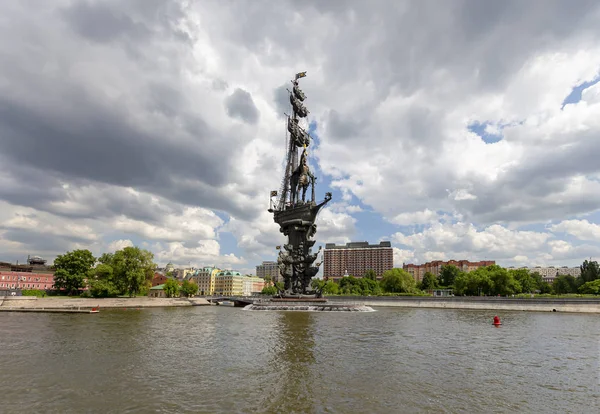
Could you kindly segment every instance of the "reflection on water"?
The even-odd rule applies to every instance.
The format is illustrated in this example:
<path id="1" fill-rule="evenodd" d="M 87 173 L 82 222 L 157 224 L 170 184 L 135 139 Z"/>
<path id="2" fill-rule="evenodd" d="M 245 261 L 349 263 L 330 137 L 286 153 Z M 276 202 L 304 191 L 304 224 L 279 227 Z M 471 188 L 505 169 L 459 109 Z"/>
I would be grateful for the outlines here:
<path id="1" fill-rule="evenodd" d="M 309 413 L 470 412 L 585 413 L 597 412 L 599 376 L 600 324 L 598 316 L 555 313 L 497 312 L 504 325 L 495 329 L 491 324 L 495 312 L 481 311 L 409 309 L 384 309 L 369 313 L 332 312 L 249 312 L 227 307 L 198 307 L 183 309 L 157 309 L 105 311 L 95 315 L 0 313 L 0 413 L 44 412 L 57 413 Z"/>
<path id="2" fill-rule="evenodd" d="M 314 329 L 313 312 L 277 312 L 277 319 L 274 327 L 275 341 L 271 350 L 271 358 L 269 362 L 269 367 L 278 377 L 268 398 L 265 402 L 265 408 L 267 412 L 305 412 L 311 407 L 314 393 L 313 388 L 318 385 L 314 383 L 312 376 L 315 361 L 314 350 L 315 343 L 314 338 Z"/>

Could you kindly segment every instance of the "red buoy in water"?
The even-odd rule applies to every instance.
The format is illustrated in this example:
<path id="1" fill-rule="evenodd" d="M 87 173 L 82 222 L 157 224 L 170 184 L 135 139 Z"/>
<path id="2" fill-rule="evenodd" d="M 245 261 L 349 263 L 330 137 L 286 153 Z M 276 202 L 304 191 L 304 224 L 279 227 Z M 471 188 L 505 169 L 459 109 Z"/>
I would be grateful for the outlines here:
<path id="1" fill-rule="evenodd" d="M 493 321 L 493 325 L 496 326 L 500 326 L 501 324 L 500 318 L 498 316 L 494 316 Z"/>

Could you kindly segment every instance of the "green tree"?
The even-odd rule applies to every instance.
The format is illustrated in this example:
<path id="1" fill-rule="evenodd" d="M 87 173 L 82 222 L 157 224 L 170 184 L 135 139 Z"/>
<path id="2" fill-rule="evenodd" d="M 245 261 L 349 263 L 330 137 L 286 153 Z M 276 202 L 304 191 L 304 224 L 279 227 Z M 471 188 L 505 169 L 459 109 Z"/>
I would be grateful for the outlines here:
<path id="1" fill-rule="evenodd" d="M 597 280 L 587 282 L 583 284 L 583 285 L 579 287 L 579 292 L 583 294 L 589 294 L 600 295 L 600 279 L 595 279 Z"/>
<path id="2" fill-rule="evenodd" d="M 366 278 L 364 277 L 358 278 L 351 276 L 340 278 L 338 288 L 338 293 L 345 295 L 358 295 L 363 296 L 374 295 L 378 295 L 382 293 L 379 282 L 370 278 Z M 327 286 L 329 291 L 335 291 L 334 282 L 331 281 Z"/>
<path id="3" fill-rule="evenodd" d="M 153 254 L 146 250 L 135 247 L 127 247 L 114 253 L 112 260 L 112 266 L 114 273 L 114 278 L 115 284 L 121 293 L 133 296 L 139 293 L 146 293 L 150 285 L 156 266 L 153 261 Z"/>
<path id="4" fill-rule="evenodd" d="M 338 283 L 339 283 L 339 290 L 340 294 L 345 295 L 363 295 L 363 289 L 359 284 L 359 280 L 353 276 L 345 276 L 340 279 Z"/>
<path id="5" fill-rule="evenodd" d="M 539 285 L 537 284 L 537 280 L 530 274 L 528 269 L 511 269 L 507 271 L 511 278 L 519 283 L 520 291 L 515 293 L 530 293 L 534 292 L 539 289 Z"/>
<path id="6" fill-rule="evenodd" d="M 366 271 L 363 277 L 366 279 L 369 279 L 375 281 L 377 280 L 376 272 L 374 270 L 370 269 Z"/>
<path id="7" fill-rule="evenodd" d="M 181 291 L 185 297 L 191 297 L 197 294 L 198 292 L 198 285 L 195 283 L 188 280 L 184 280 L 181 286 Z"/>
<path id="8" fill-rule="evenodd" d="M 119 291 L 114 281 L 114 274 L 112 266 L 108 264 L 101 263 L 89 271 L 88 276 L 88 285 L 90 293 L 93 297 L 113 297 L 118 295 Z"/>
<path id="9" fill-rule="evenodd" d="M 267 286 L 267 285 L 262 289 L 261 294 L 268 295 L 275 295 L 278 293 L 278 289 L 274 286 L 271 285 Z"/>
<path id="10" fill-rule="evenodd" d="M 321 291 L 324 287 L 326 283 L 326 281 L 322 279 L 316 277 L 311 279 L 311 286 L 314 290 Z"/>
<path id="11" fill-rule="evenodd" d="M 539 286 L 540 286 L 540 293 L 545 294 L 549 294 L 553 293 L 553 285 L 545 281 L 542 281 Z"/>
<path id="12" fill-rule="evenodd" d="M 423 290 L 429 290 L 437 288 L 438 284 L 438 280 L 436 276 L 430 272 L 426 272 L 424 275 L 420 285 L 420 289 Z"/>
<path id="13" fill-rule="evenodd" d="M 113 261 L 114 254 L 112 253 L 104 253 L 98 258 L 98 262 L 102 264 L 106 264 L 111 265 Z"/>
<path id="14" fill-rule="evenodd" d="M 545 294 L 549 294 L 553 292 L 553 288 L 551 284 L 547 282 L 543 281 L 543 279 L 539 272 L 534 272 L 530 274 L 533 280 L 535 280 L 535 283 L 540 293 Z M 522 291 L 525 292 L 525 290 Z"/>
<path id="15" fill-rule="evenodd" d="M 333 281 L 332 280 L 328 280 L 323 288 L 323 294 L 328 295 L 335 295 L 339 294 L 339 285 Z"/>
<path id="16" fill-rule="evenodd" d="M 439 285 L 445 287 L 449 288 L 453 286 L 456 278 L 463 273 L 459 268 L 453 265 L 445 265 L 440 269 L 439 280 Z"/>
<path id="17" fill-rule="evenodd" d="M 179 295 L 180 287 L 178 283 L 175 279 L 174 279 L 169 278 L 165 283 L 163 287 L 163 290 L 165 294 L 165 296 L 169 298 L 176 297 Z"/>
<path id="18" fill-rule="evenodd" d="M 577 293 L 577 281 L 573 276 L 569 275 L 558 275 L 554 280 L 552 285 L 554 292 L 558 295 L 562 294 Z"/>
<path id="19" fill-rule="evenodd" d="M 492 288 L 493 284 L 488 271 L 485 267 L 481 267 L 473 271 L 467 273 L 461 272 L 456 278 L 453 285 L 455 294 L 458 295 L 467 295 L 471 296 L 488 295 L 492 294 Z"/>
<path id="20" fill-rule="evenodd" d="M 402 269 L 398 268 L 394 268 L 384 272 L 382 279 L 380 283 L 381 287 L 385 292 L 394 293 L 414 293 L 416 289 L 416 283 L 413 277 L 408 273 Z"/>
<path id="21" fill-rule="evenodd" d="M 505 296 L 520 293 L 521 287 L 519 283 L 508 270 L 497 265 L 491 265 L 483 268 L 482 272 L 488 273 L 487 274 L 492 283 L 492 294 Z"/>
<path id="22" fill-rule="evenodd" d="M 580 267 L 581 273 L 579 277 L 579 283 L 583 285 L 584 284 L 596 280 L 600 278 L 600 267 L 596 261 L 591 261 L 585 260 Z"/>
<path id="23" fill-rule="evenodd" d="M 54 261 L 54 266 L 56 270 L 54 274 L 54 288 L 59 290 L 63 289 L 70 295 L 82 289 L 85 285 L 85 281 L 89 271 L 95 263 L 96 259 L 89 250 L 75 250 L 62 255 L 58 255 Z"/>

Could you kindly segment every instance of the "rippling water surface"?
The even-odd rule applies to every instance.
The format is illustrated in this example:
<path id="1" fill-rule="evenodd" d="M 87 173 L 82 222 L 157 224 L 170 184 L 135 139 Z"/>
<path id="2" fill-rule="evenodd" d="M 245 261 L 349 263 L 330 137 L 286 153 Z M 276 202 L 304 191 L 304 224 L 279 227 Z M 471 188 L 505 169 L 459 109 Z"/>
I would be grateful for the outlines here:
<path id="1" fill-rule="evenodd" d="M 600 355 L 600 316 L 594 315 L 512 312 L 498 313 L 504 324 L 499 329 L 491 326 L 493 311 L 382 309 L 370 313 L 252 312 L 230 307 L 198 307 L 186 308 L 104 311 L 97 315 L 0 313 L 0 413 L 152 413 L 369 413 L 412 412 L 456 413 L 522 412 L 599 413 Z"/>

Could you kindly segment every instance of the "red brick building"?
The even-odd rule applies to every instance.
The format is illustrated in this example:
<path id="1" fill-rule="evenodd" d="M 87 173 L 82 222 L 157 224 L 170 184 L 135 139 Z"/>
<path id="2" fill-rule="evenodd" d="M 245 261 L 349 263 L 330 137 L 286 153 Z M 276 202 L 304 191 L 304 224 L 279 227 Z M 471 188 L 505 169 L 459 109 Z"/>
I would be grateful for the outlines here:
<path id="1" fill-rule="evenodd" d="M 48 290 L 53 288 L 54 282 L 54 277 L 53 273 L 16 272 L 12 271 L 0 271 L 0 290 L 19 289 L 29 289 Z"/>
<path id="2" fill-rule="evenodd" d="M 160 273 L 155 273 L 153 278 L 152 281 L 152 287 L 160 285 L 165 283 L 169 278 L 166 276 Z"/>
<path id="3" fill-rule="evenodd" d="M 363 277 L 367 270 L 373 270 L 379 279 L 381 278 L 384 272 L 393 268 L 393 250 L 390 242 L 385 241 L 372 245 L 367 242 L 353 242 L 338 246 L 332 243 L 325 244 L 323 277 L 336 280 L 342 277 L 346 274 L 356 277 Z"/>

